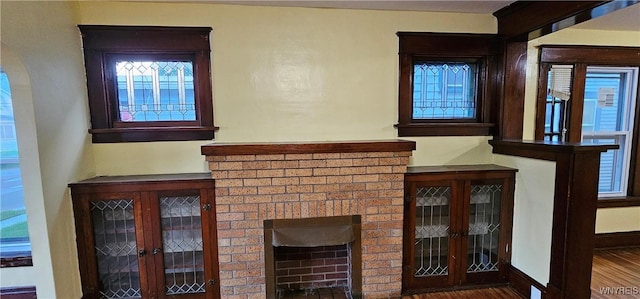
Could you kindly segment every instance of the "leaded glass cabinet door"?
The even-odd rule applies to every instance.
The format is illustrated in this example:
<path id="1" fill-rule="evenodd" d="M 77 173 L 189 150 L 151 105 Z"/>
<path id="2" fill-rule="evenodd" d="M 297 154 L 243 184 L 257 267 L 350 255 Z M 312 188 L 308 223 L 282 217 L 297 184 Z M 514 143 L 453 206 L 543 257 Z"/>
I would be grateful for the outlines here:
<path id="1" fill-rule="evenodd" d="M 143 249 L 144 240 L 141 231 L 142 225 L 141 212 L 141 205 L 138 193 L 113 193 L 109 194 L 92 194 L 87 202 L 86 210 L 89 215 L 92 240 L 89 239 L 90 249 L 93 253 L 91 257 L 95 263 L 97 275 L 97 292 L 95 297 L 112 299 L 123 298 L 140 298 L 144 295 L 146 275 L 144 256 L 139 253 Z"/>
<path id="2" fill-rule="evenodd" d="M 501 227 L 504 181 L 500 180 L 497 181 L 473 181 L 467 184 L 468 200 L 465 208 L 466 214 L 465 221 L 468 225 L 462 234 L 467 239 L 462 241 L 466 246 L 466 257 L 465 268 L 469 282 L 489 280 L 491 276 L 496 276 L 500 268 L 500 258 L 502 257 L 501 246 Z"/>
<path id="3" fill-rule="evenodd" d="M 420 285 L 428 288 L 446 286 L 454 283 L 455 261 L 451 257 L 455 249 L 455 241 L 452 237 L 452 232 L 456 230 L 455 223 L 451 222 L 456 205 L 454 201 L 455 193 L 454 182 L 410 183 L 408 198 L 410 199 L 405 206 L 411 216 L 405 219 L 405 233 L 409 233 L 411 237 L 405 238 L 405 251 L 409 250 L 410 259 L 405 267 L 405 276 L 411 285 Z"/>
<path id="4" fill-rule="evenodd" d="M 156 205 L 159 211 L 160 243 L 155 244 L 153 251 L 162 258 L 158 292 L 167 297 L 174 296 L 194 296 L 199 294 L 203 298 L 207 298 L 207 288 L 217 282 L 207 277 L 215 277 L 206 266 L 206 261 L 211 255 L 209 248 L 212 246 L 210 238 L 204 237 L 208 231 L 210 215 L 214 213 L 212 204 L 206 195 L 207 190 L 183 190 L 170 192 L 158 192 Z"/>

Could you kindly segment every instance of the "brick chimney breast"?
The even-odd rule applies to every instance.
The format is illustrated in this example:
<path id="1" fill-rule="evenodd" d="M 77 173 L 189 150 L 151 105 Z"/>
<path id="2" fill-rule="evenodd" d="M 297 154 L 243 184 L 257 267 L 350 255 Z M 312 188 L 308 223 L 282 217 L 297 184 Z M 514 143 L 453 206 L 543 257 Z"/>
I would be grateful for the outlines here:
<path id="1" fill-rule="evenodd" d="M 266 298 L 263 221 L 271 219 L 294 219 L 318 217 L 361 215 L 362 289 L 364 298 L 386 298 L 400 296 L 401 289 L 404 177 L 415 142 L 400 140 L 381 140 L 375 141 L 315 142 L 301 143 L 262 143 L 212 144 L 202 146 L 201 151 L 206 157 L 213 177 L 216 181 L 216 206 L 220 283 L 222 298 Z"/>

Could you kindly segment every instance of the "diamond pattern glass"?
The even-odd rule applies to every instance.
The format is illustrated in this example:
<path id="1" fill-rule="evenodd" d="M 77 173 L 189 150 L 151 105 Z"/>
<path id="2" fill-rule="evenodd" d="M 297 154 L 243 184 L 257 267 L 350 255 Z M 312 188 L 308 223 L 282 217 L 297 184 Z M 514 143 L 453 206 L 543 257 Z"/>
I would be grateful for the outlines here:
<path id="1" fill-rule="evenodd" d="M 200 196 L 169 196 L 160 198 L 162 231 L 165 274 L 165 290 L 167 295 L 173 295 L 205 292 L 204 255 L 203 251 L 201 217 L 200 210 Z"/>
<path id="2" fill-rule="evenodd" d="M 139 268 L 137 255 L 136 236 L 133 207 L 133 201 L 128 199 L 91 202 L 91 210 L 95 243 L 95 250 L 101 287 L 100 292 L 103 298 L 136 298 L 141 297 Z"/>
<path id="3" fill-rule="evenodd" d="M 468 258 L 467 273 L 494 271 L 498 271 L 498 251 L 500 228 L 500 209 L 501 203 L 502 185 L 494 184 L 489 185 L 471 185 L 471 197 L 468 239 Z"/>
<path id="4" fill-rule="evenodd" d="M 415 248 L 415 265 L 412 273 L 417 277 L 444 275 L 448 275 L 449 235 L 449 210 L 451 195 L 450 187 L 419 187 L 416 192 L 416 217 L 415 240 L 414 244 Z"/>
<path id="5" fill-rule="evenodd" d="M 477 65 L 470 63 L 425 62 L 414 64 L 413 85 L 413 110 L 412 117 L 416 120 L 451 119 L 472 119 L 476 118 L 475 82 Z"/>
<path id="6" fill-rule="evenodd" d="M 118 61 L 115 66 L 117 75 L 116 86 L 118 96 L 120 120 L 124 122 L 173 121 L 196 121 L 194 89 L 193 63 L 186 61 Z"/>

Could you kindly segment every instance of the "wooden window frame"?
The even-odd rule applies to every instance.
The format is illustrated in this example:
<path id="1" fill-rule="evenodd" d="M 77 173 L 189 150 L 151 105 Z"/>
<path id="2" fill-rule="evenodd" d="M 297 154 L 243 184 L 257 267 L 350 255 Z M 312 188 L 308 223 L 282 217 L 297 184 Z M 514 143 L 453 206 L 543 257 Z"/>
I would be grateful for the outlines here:
<path id="1" fill-rule="evenodd" d="M 399 136 L 484 136 L 491 135 L 495 126 L 494 120 L 497 113 L 495 107 L 497 92 L 498 80 L 497 76 L 499 68 L 498 62 L 500 43 L 497 35 L 489 34 L 430 33 L 426 32 L 398 32 L 399 42 L 399 112 L 397 128 Z M 414 63 L 419 61 L 454 62 L 467 62 L 472 61 L 478 65 L 478 75 L 476 79 L 476 119 L 419 120 L 413 119 L 413 71 Z"/>
<path id="2" fill-rule="evenodd" d="M 539 57 L 539 69 L 538 88 L 536 108 L 535 140 L 542 140 L 544 136 L 545 109 L 547 79 L 546 72 L 551 64 L 574 65 L 574 76 L 586 76 L 586 66 L 639 67 L 638 58 L 640 51 L 640 47 L 579 46 L 549 45 L 540 46 Z M 632 134 L 633 142 L 631 150 L 630 169 L 627 196 L 613 197 L 599 197 L 598 208 L 640 206 L 640 121 L 635 120 Z M 568 106 L 569 112 L 569 122 L 567 134 L 568 142 L 581 142 L 582 115 L 583 101 L 572 101 Z M 572 98 L 579 99 L 584 98 L 584 81 L 579 81 L 572 85 Z M 637 118 L 640 113 L 640 103 L 636 102 L 635 112 Z M 640 95 L 640 84 L 636 93 Z"/>
<path id="3" fill-rule="evenodd" d="M 165 141 L 210 140 L 214 138 L 213 112 L 211 78 L 210 45 L 209 35 L 212 27 L 175 27 L 79 25 L 83 42 L 91 124 L 92 142 L 98 143 Z M 117 95 L 115 90 L 114 57 L 128 57 L 142 57 L 150 59 L 179 59 L 190 58 L 193 65 L 195 107 L 196 111 L 196 121 L 120 122 Z"/>

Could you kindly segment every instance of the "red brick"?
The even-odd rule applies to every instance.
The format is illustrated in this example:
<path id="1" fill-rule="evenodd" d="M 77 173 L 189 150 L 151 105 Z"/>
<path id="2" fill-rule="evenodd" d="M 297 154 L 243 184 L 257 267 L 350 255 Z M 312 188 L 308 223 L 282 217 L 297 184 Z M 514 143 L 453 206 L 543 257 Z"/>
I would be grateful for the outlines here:
<path id="1" fill-rule="evenodd" d="M 222 170 L 242 170 L 242 163 L 244 162 L 219 162 L 219 169 Z"/>
<path id="2" fill-rule="evenodd" d="M 312 176 L 310 177 L 300 177 L 300 184 L 326 184 L 327 182 L 327 177 L 325 176 Z"/>
<path id="3" fill-rule="evenodd" d="M 258 211 L 258 204 L 241 204 L 239 205 L 232 205 L 230 211 L 233 212 L 254 212 Z"/>
<path id="4" fill-rule="evenodd" d="M 321 185 L 313 185 L 313 192 L 334 192 L 339 191 L 339 185 L 337 184 L 323 184 Z"/>
<path id="5" fill-rule="evenodd" d="M 255 158 L 257 160 L 284 160 L 284 154 L 277 154 L 273 155 L 256 155 Z"/>
<path id="6" fill-rule="evenodd" d="M 228 188 L 222 187 L 217 187 L 216 185 L 215 192 L 216 197 L 220 196 L 224 196 L 228 195 Z"/>
<path id="7" fill-rule="evenodd" d="M 284 177 L 280 178 L 273 178 L 272 181 L 272 185 L 276 186 L 279 185 L 298 185 L 300 182 L 300 178 L 298 177 Z"/>
<path id="8" fill-rule="evenodd" d="M 233 221 L 244 220 L 244 213 L 219 213 L 217 216 L 217 221 Z"/>
<path id="9" fill-rule="evenodd" d="M 303 160 L 299 161 L 299 167 L 304 168 L 312 168 L 327 167 L 327 163 L 326 160 Z"/>
<path id="10" fill-rule="evenodd" d="M 225 156 L 225 161 L 251 161 L 255 160 L 256 155 L 229 155 Z"/>
<path id="11" fill-rule="evenodd" d="M 340 173 L 340 169 L 338 168 L 314 168 L 313 171 L 313 175 L 316 176 L 326 176 L 339 175 Z"/>
<path id="12" fill-rule="evenodd" d="M 272 197 L 269 195 L 253 195 L 249 196 L 245 196 L 244 199 L 244 203 L 267 203 L 272 202 Z"/>
<path id="13" fill-rule="evenodd" d="M 313 172 L 311 168 L 302 168 L 300 169 L 285 169 L 285 176 L 289 177 L 292 176 L 296 176 L 300 177 L 305 176 L 312 176 Z"/>
<path id="14" fill-rule="evenodd" d="M 300 197 L 300 195 L 298 194 L 276 194 L 278 195 L 273 195 L 272 198 L 273 202 L 285 202 L 298 201 Z"/>
<path id="15" fill-rule="evenodd" d="M 316 153 L 314 154 L 313 155 L 313 159 L 338 159 L 342 156 L 341 155 L 340 153 Z"/>
<path id="16" fill-rule="evenodd" d="M 312 159 L 312 154 L 285 154 L 285 159 L 288 160 L 308 160 Z"/>
<path id="17" fill-rule="evenodd" d="M 298 168 L 299 166 L 299 161 L 294 160 L 290 161 L 286 160 L 288 161 L 272 161 L 271 164 L 271 168 L 274 169 L 283 169 Z"/>
<path id="18" fill-rule="evenodd" d="M 272 184 L 272 179 L 268 178 L 264 178 L 256 179 L 249 178 L 243 180 L 243 184 L 245 187 L 256 186 L 271 186 Z"/>
<path id="19" fill-rule="evenodd" d="M 230 188 L 229 189 L 229 194 L 232 195 L 253 195 L 257 194 L 257 187 L 232 187 Z"/>
<path id="20" fill-rule="evenodd" d="M 369 190 L 379 190 L 390 189 L 391 187 L 391 183 L 389 182 L 373 182 L 371 183 L 366 183 L 366 189 Z"/>
<path id="21" fill-rule="evenodd" d="M 262 186 L 258 187 L 258 194 L 280 194 L 285 193 L 285 186 Z"/>
<path id="22" fill-rule="evenodd" d="M 327 193 L 327 199 L 332 200 L 344 200 L 353 198 L 353 193 L 349 191 L 345 192 L 331 192 Z"/>
<path id="23" fill-rule="evenodd" d="M 356 175 L 363 174 L 367 173 L 367 168 L 369 167 L 344 167 L 340 168 L 340 175 Z"/>
<path id="24" fill-rule="evenodd" d="M 256 171 L 254 170 L 231 170 L 229 171 L 228 172 L 228 178 L 255 178 L 256 176 Z"/>
<path id="25" fill-rule="evenodd" d="M 370 167 L 366 167 L 366 172 L 367 174 L 386 173 L 393 173 L 393 166 L 368 166 Z"/>
<path id="26" fill-rule="evenodd" d="M 364 183 L 353 183 L 351 184 L 340 184 L 340 191 L 361 191 L 366 189 L 366 184 Z"/>
<path id="27" fill-rule="evenodd" d="M 270 169 L 271 167 L 271 162 L 269 161 L 253 161 L 249 162 L 242 162 L 242 168 L 245 169 Z"/>
<path id="28" fill-rule="evenodd" d="M 362 159 L 354 159 L 353 162 L 353 166 L 376 166 L 380 165 L 380 158 L 364 158 Z"/>
<path id="29" fill-rule="evenodd" d="M 311 201 L 322 200 L 326 200 L 326 193 L 311 193 L 307 194 L 300 194 L 300 200 L 303 201 Z"/>
<path id="30" fill-rule="evenodd" d="M 215 181 L 216 187 L 216 188 L 223 187 L 239 187 L 243 186 L 243 180 L 241 179 L 219 179 Z"/>
<path id="31" fill-rule="evenodd" d="M 331 176 L 327 177 L 327 184 L 331 184 L 340 183 L 338 184 L 352 183 L 353 181 L 353 176 L 349 175 L 341 175 L 339 176 Z"/>
<path id="32" fill-rule="evenodd" d="M 392 158 L 380 158 L 380 165 L 404 165 L 406 166 L 409 162 L 409 157 L 394 157 Z"/>
<path id="33" fill-rule="evenodd" d="M 226 170 L 212 170 L 211 172 L 212 178 L 217 179 L 227 179 L 228 177 L 228 171 Z"/>
<path id="34" fill-rule="evenodd" d="M 256 170 L 256 177 L 260 178 L 265 177 L 273 178 L 282 177 L 284 176 L 284 170 L 282 169 L 267 169 L 269 170 L 259 169 L 261 170 Z"/>
<path id="35" fill-rule="evenodd" d="M 290 186 L 286 186 L 286 192 L 289 193 L 308 193 L 313 192 L 313 185 L 288 185 Z M 283 188 L 285 187 L 283 186 L 282 186 Z"/>

